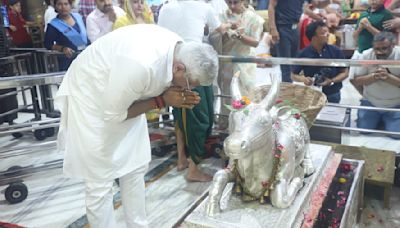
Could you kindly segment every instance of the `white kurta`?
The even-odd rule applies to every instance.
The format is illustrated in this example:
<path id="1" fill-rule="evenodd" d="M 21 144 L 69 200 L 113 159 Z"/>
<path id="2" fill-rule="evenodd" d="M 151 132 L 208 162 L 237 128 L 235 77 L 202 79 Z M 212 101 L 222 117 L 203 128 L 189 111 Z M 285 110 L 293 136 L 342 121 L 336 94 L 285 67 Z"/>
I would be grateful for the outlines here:
<path id="1" fill-rule="evenodd" d="M 177 42 L 182 41 L 179 36 L 167 30 L 155 25 L 133 25 L 119 29 L 100 38 L 77 57 L 68 70 L 55 99 L 56 104 L 62 114 L 58 139 L 59 149 L 65 152 L 64 165 L 64 172 L 67 176 L 77 178 L 94 181 L 100 181 L 111 180 L 124 175 L 148 163 L 151 159 L 151 151 L 146 119 L 144 114 L 134 118 L 126 120 L 128 107 L 135 101 L 141 100 L 160 95 L 165 89 L 171 85 L 172 75 L 173 54 Z"/>
<path id="2" fill-rule="evenodd" d="M 52 19 L 56 18 L 58 14 L 55 10 L 53 6 L 49 5 L 46 10 L 44 14 L 44 32 L 46 32 L 48 23 L 50 23 Z"/>

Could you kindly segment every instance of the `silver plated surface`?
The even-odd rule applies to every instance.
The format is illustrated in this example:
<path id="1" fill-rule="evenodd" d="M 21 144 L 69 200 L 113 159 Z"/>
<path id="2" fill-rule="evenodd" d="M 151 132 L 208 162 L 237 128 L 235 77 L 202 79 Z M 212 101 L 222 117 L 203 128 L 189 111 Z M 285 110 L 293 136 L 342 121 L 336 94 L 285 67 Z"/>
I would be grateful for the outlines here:
<path id="1" fill-rule="evenodd" d="M 332 157 L 333 153 L 331 147 L 322 145 L 310 144 L 311 155 L 315 169 L 315 172 L 311 177 L 305 178 L 304 185 L 297 195 L 292 205 L 285 209 L 281 209 L 274 207 L 270 204 L 262 205 L 257 202 L 244 203 L 240 198 L 232 194 L 233 183 L 229 183 L 222 194 L 221 205 L 222 212 L 214 217 L 207 216 L 206 207 L 208 201 L 208 197 L 186 218 L 181 227 L 213 227 L 224 228 L 228 227 L 233 228 L 245 227 L 260 228 L 280 228 L 295 227 L 299 225 L 297 222 L 303 215 L 304 210 L 309 202 L 312 192 L 322 178 L 324 169 Z"/>
<path id="2" fill-rule="evenodd" d="M 220 203 L 221 195 L 228 183 L 235 182 L 235 193 L 241 195 L 244 201 L 251 201 L 256 200 L 263 204 L 269 199 L 272 205 L 278 208 L 286 208 L 290 206 L 295 198 L 297 193 L 303 185 L 304 175 L 311 175 L 314 171 L 309 149 L 310 138 L 307 125 L 299 110 L 284 103 L 277 106 L 275 102 L 279 93 L 279 82 L 276 76 L 272 76 L 272 85 L 267 95 L 258 103 L 250 103 L 241 95 L 239 81 L 240 72 L 236 72 L 231 83 L 232 106 L 229 118 L 229 135 L 224 142 L 224 150 L 230 161 L 228 168 L 220 171 L 215 174 L 209 193 L 210 197 L 207 209 L 208 216 L 214 216 L 221 211 Z"/>

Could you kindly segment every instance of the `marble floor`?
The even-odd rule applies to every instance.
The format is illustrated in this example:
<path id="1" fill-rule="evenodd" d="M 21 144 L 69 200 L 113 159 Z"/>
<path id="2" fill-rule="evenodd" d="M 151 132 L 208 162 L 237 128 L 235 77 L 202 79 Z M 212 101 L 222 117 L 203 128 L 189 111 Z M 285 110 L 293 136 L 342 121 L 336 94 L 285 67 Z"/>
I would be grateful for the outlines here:
<path id="1" fill-rule="evenodd" d="M 84 227 L 88 224 L 85 217 L 84 198 L 84 187 L 82 182 L 64 178 L 61 173 L 61 169 L 46 172 L 46 175 L 33 175 L 25 181 L 29 188 L 29 195 L 26 200 L 18 204 L 11 205 L 6 202 L 2 193 L 0 196 L 0 221 L 14 223 L 29 227 Z M 174 167 L 176 159 L 173 152 L 164 158 L 153 157 L 146 180 L 152 180 L 147 186 L 146 197 L 155 198 L 158 191 L 166 192 L 168 197 L 162 200 L 162 205 L 168 205 L 164 211 L 158 211 L 159 204 L 148 204 L 147 209 L 151 227 L 172 227 L 177 226 L 185 215 L 185 211 L 194 206 L 204 195 L 207 191 L 209 184 L 205 183 L 187 183 L 183 177 L 184 172 L 178 172 Z M 375 189 L 369 190 L 373 193 L 365 195 L 365 208 L 362 214 L 359 227 L 400 227 L 400 188 L 394 187 L 391 199 L 392 209 L 383 209 L 383 205 L 379 191 Z M 373 135 L 361 135 L 354 132 L 342 134 L 343 144 L 390 150 L 400 153 L 400 140 L 394 140 L 385 136 Z M 54 148 L 45 148 L 26 155 L 0 159 L 0 172 L 12 166 L 17 165 L 23 166 L 38 165 L 63 157 Z M 30 147 L 39 143 L 31 134 L 26 134 L 21 138 L 17 140 L 10 136 L 0 136 L 0 157 L 7 148 L 26 146 Z M 342 104 L 357 105 L 360 96 L 346 80 L 342 93 Z M 120 227 L 124 227 L 122 220 L 122 208 L 119 203 L 118 188 L 116 184 L 114 189 L 115 195 L 116 214 Z M 206 160 L 202 166 L 206 171 L 212 173 L 222 166 L 216 159 Z M 259 84 L 269 83 L 265 76 L 265 71 L 260 70 L 257 75 Z M 17 121 L 24 122 L 33 116 L 24 113 Z M 163 175 L 155 177 L 156 169 L 164 169 Z M 356 117 L 356 112 L 352 112 L 352 127 Z M 0 186 L 0 191 L 3 193 L 6 186 Z M 56 139 L 52 137 L 45 140 L 52 141 Z M 174 208 L 173 213 L 170 208 Z"/>
<path id="2" fill-rule="evenodd" d="M 400 187 L 394 187 L 391 196 L 390 201 L 391 209 L 384 209 L 382 200 L 383 195 L 382 190 L 372 186 L 367 186 L 365 192 L 364 203 L 365 207 L 361 215 L 360 222 L 358 226 L 360 228 L 378 228 L 376 227 L 385 228 L 400 228 Z"/>

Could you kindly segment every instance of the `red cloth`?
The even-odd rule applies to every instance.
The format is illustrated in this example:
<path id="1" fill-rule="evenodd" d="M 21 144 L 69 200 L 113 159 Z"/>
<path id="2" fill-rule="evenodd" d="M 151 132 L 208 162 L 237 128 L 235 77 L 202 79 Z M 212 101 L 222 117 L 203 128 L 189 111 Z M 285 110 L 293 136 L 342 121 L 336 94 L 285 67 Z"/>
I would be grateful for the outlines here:
<path id="1" fill-rule="evenodd" d="M 3 228 L 22 228 L 24 227 L 14 224 L 2 222 L 0 220 L 0 227 Z"/>
<path id="2" fill-rule="evenodd" d="M 384 5 L 386 9 L 389 7 L 392 2 L 392 0 L 384 0 Z"/>
<path id="3" fill-rule="evenodd" d="M 312 22 L 312 19 L 308 17 L 305 17 L 300 23 L 300 50 L 301 50 L 306 47 L 310 44 L 310 40 L 307 38 L 306 33 L 306 29 L 308 25 Z"/>
<path id="4" fill-rule="evenodd" d="M 9 33 L 12 38 L 14 44 L 18 46 L 19 45 L 32 43 L 31 37 L 29 35 L 25 27 L 26 22 L 23 18 L 21 14 L 12 12 L 12 10 L 8 10 L 8 14 L 10 25 L 14 25 L 17 29 L 15 32 L 10 29 L 8 29 Z"/>

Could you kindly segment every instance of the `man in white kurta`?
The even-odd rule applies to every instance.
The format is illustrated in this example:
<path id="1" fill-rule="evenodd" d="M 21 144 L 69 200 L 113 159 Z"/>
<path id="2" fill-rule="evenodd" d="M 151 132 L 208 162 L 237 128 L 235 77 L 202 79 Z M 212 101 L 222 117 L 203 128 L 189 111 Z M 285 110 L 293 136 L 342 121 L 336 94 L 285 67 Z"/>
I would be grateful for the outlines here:
<path id="1" fill-rule="evenodd" d="M 67 176 L 86 180 L 86 206 L 88 219 L 91 227 L 115 227 L 112 200 L 112 187 L 114 178 L 120 178 L 121 195 L 127 227 L 147 227 L 144 200 L 144 175 L 151 157 L 151 151 L 146 119 L 143 113 L 160 106 L 155 97 L 161 97 L 165 104 L 178 107 L 192 107 L 199 102 L 198 94 L 180 89 L 188 83 L 195 85 L 210 84 L 217 74 L 213 68 L 218 69 L 218 59 L 211 47 L 195 45 L 194 49 L 187 48 L 193 44 L 183 43 L 178 35 L 155 25 L 137 25 L 125 27 L 102 37 L 82 52 L 71 65 L 65 76 L 55 100 L 62 114 L 58 139 L 59 149 L 65 153 L 64 172 Z M 198 55 L 206 53 L 197 59 L 193 55 Z M 191 72 L 189 77 L 187 71 Z"/>
<path id="2" fill-rule="evenodd" d="M 91 12 L 86 19 L 87 34 L 90 41 L 92 43 L 99 38 L 112 31 L 112 27 L 117 18 L 125 15 L 125 13 L 122 9 L 117 6 L 113 6 L 112 0 L 96 0 L 96 9 Z"/>

